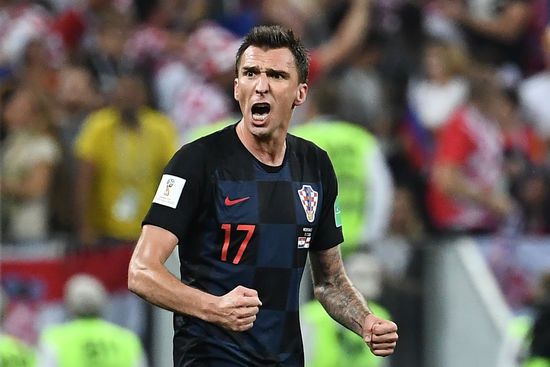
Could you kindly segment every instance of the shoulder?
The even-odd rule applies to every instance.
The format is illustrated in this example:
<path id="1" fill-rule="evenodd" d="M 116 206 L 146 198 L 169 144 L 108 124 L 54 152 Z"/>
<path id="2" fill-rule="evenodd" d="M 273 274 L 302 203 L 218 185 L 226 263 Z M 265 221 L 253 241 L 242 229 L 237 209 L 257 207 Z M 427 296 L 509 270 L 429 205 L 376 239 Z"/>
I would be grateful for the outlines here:
<path id="1" fill-rule="evenodd" d="M 182 149 L 186 151 L 210 151 L 223 149 L 230 145 L 233 132 L 233 125 L 231 125 L 219 130 L 210 133 L 206 135 L 200 137 L 184 145 Z"/>
<path id="2" fill-rule="evenodd" d="M 118 119 L 116 111 L 113 108 L 107 107 L 98 110 L 89 114 L 81 128 L 79 135 L 80 139 L 88 138 L 93 140 L 96 134 L 104 134 L 115 126 Z"/>
<path id="3" fill-rule="evenodd" d="M 161 112 L 152 108 L 146 107 L 141 112 L 144 118 L 144 122 L 149 125 L 160 128 L 169 129 L 175 129 L 174 124 L 168 116 Z"/>
<path id="4" fill-rule="evenodd" d="M 114 108 L 110 107 L 104 107 L 89 114 L 87 118 L 85 123 L 88 125 L 94 125 L 104 126 L 112 124 L 117 120 L 117 114 Z"/>
<path id="5" fill-rule="evenodd" d="M 139 340 L 138 336 L 131 330 L 121 326 L 105 320 L 99 320 L 102 326 L 109 335 L 117 336 L 118 337 L 123 338 L 127 341 L 135 341 Z"/>
<path id="6" fill-rule="evenodd" d="M 303 166 L 307 166 L 311 170 L 319 172 L 321 177 L 325 177 L 329 172 L 333 172 L 333 167 L 332 162 L 327 151 L 319 146 L 317 143 L 288 133 L 287 142 L 292 151 L 292 154 L 298 163 L 299 161 Z"/>
<path id="7" fill-rule="evenodd" d="M 42 342 L 54 343 L 58 340 L 65 335 L 70 328 L 70 323 L 63 323 L 65 324 L 53 325 L 45 328 L 41 334 L 40 338 Z"/>
<path id="8" fill-rule="evenodd" d="M 327 152 L 314 142 L 311 140 L 306 139 L 302 137 L 289 133 L 287 136 L 287 140 L 292 147 L 294 152 L 299 155 L 302 155 L 308 157 L 328 156 Z"/>
<path id="9" fill-rule="evenodd" d="M 375 142 L 375 137 L 364 128 L 356 124 L 341 120 L 328 120 L 326 121 L 313 121 L 296 127 L 291 133 L 307 139 L 315 144 L 323 150 L 327 151 L 329 155 L 334 151 L 339 151 L 348 150 L 351 145 L 356 150 L 363 147 L 369 146 Z"/>
<path id="10" fill-rule="evenodd" d="M 191 164 L 195 166 L 205 164 L 225 155 L 228 155 L 229 150 L 231 150 L 234 142 L 232 138 L 233 131 L 232 125 L 223 129 L 199 138 L 184 145 L 178 150 L 174 156 L 173 161 L 178 162 L 183 162 L 187 165 Z"/>

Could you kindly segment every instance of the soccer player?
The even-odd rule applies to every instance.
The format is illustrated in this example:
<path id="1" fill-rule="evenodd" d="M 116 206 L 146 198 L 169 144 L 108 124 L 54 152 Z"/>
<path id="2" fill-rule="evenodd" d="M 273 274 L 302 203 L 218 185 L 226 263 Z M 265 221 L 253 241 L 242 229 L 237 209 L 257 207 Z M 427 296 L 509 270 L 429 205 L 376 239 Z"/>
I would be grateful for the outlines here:
<path id="1" fill-rule="evenodd" d="M 298 313 L 299 284 L 308 253 L 312 266 L 315 295 L 333 318 L 362 337 L 375 355 L 386 356 L 393 353 L 397 338 L 397 327 L 393 322 L 376 317 L 345 275 L 338 245 L 343 241 L 337 197 L 337 184 L 333 168 L 327 154 L 313 144 L 287 133 L 293 109 L 304 102 L 307 94 L 308 57 L 305 49 L 293 33 L 278 26 L 258 26 L 247 35 L 237 53 L 234 95 L 240 106 L 243 118 L 237 123 L 186 145 L 178 151 L 167 166 L 150 209 L 144 220 L 142 230 L 129 266 L 129 289 L 158 306 L 174 311 L 174 366 L 303 366 L 304 360 Z M 179 250 L 181 281 L 168 272 L 164 263 L 177 244 Z"/>

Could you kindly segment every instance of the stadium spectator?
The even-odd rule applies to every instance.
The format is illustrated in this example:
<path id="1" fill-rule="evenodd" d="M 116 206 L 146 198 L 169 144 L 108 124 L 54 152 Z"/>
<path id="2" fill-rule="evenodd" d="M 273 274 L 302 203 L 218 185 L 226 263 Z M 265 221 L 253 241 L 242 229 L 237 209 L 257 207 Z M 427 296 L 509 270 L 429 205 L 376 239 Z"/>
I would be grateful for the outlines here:
<path id="1" fill-rule="evenodd" d="M 433 167 L 428 186 L 428 205 L 432 219 L 439 230 L 448 233 L 479 233 L 495 231 L 506 217 L 512 213 L 514 206 L 505 186 L 504 176 L 502 131 L 499 124 L 499 109 L 503 96 L 503 92 L 494 75 L 485 71 L 473 77 L 470 82 L 470 93 L 468 103 L 459 109 L 446 124 L 437 139 Z"/>
<path id="2" fill-rule="evenodd" d="M 447 122 L 456 108 L 465 102 L 468 92 L 468 87 L 464 76 L 468 66 L 468 57 L 459 47 L 439 39 L 431 39 L 424 45 L 423 58 L 423 74 L 411 79 L 408 90 L 408 98 L 409 106 L 417 115 L 421 125 L 432 132 L 436 131 Z"/>
<path id="3" fill-rule="evenodd" d="M 5 121 L 7 125 L 7 136 L 2 147 L 2 168 L 0 186 L 0 190 L 2 197 L 2 230 L 2 242 L 35 242 L 47 240 L 50 236 L 49 220 L 50 216 L 50 191 L 54 172 L 61 158 L 61 153 L 54 125 L 51 108 L 41 95 L 28 88 L 19 86 L 8 101 L 3 112 Z"/>
<path id="4" fill-rule="evenodd" d="M 63 158 L 57 168 L 53 183 L 54 189 L 52 195 L 52 225 L 54 231 L 74 236 L 76 226 L 74 213 L 75 207 L 75 184 L 77 173 L 77 164 L 73 149 L 76 138 L 85 120 L 92 111 L 102 106 L 103 98 L 95 88 L 91 75 L 84 67 L 77 65 L 67 65 L 59 71 L 58 76 L 56 100 L 58 111 L 57 125 L 58 125 L 60 141 Z"/>
<path id="5" fill-rule="evenodd" d="M 235 35 L 213 22 L 203 22 L 189 36 L 183 50 L 182 63 L 181 68 L 183 72 L 182 77 L 187 79 L 174 91 L 171 110 L 167 111 L 178 129 L 181 141 L 186 141 L 186 134 L 191 128 L 212 123 L 230 117 L 234 112 L 234 104 L 229 93 L 234 79 L 234 57 L 240 41 Z M 163 74 L 164 81 L 157 81 L 166 84 L 171 82 L 165 78 L 174 78 L 169 74 Z"/>
<path id="6" fill-rule="evenodd" d="M 439 39 L 431 39 L 424 45 L 423 56 L 423 74 L 412 77 L 409 81 L 407 92 L 407 111 L 400 129 L 405 151 L 413 166 L 425 173 L 429 170 L 433 158 L 435 137 L 444 124 L 448 122 L 453 112 L 467 100 L 468 87 L 464 73 L 467 67 L 467 57 L 459 47 Z"/>
<path id="7" fill-rule="evenodd" d="M 78 159 L 78 172 L 76 184 L 77 202 L 78 237 L 81 244 L 88 247 L 103 242 L 124 242 L 136 240 L 139 235 L 141 221 L 154 194 L 157 180 L 161 175 L 164 166 L 176 149 L 175 132 L 171 121 L 164 115 L 146 106 L 146 88 L 138 74 L 126 73 L 119 78 L 111 105 L 90 114 L 76 140 L 75 153 Z"/>
<path id="8" fill-rule="evenodd" d="M 102 311 L 107 301 L 108 296 L 104 287 L 96 278 L 86 274 L 76 274 L 67 281 L 64 291 L 64 303 L 71 320 L 59 325 L 48 326 L 40 335 L 38 358 L 38 366 L 43 367 L 100 366 L 105 367 L 147 367 L 147 361 L 139 337 L 131 331 L 102 319 Z"/>

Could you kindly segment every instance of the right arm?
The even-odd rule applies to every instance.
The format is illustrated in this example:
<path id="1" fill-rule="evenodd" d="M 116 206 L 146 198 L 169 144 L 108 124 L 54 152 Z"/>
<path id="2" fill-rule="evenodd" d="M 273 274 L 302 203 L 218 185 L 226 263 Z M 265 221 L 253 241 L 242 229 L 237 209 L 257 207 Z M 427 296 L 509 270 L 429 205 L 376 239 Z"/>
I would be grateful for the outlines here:
<path id="1" fill-rule="evenodd" d="M 195 317 L 208 322 L 217 324 L 225 328 L 235 331 L 245 331 L 252 327 L 261 304 L 256 291 L 240 286 L 223 296 L 216 296 L 209 294 L 185 284 L 170 273 L 164 264 L 177 245 L 178 239 L 174 234 L 167 230 L 153 225 L 144 225 L 130 262 L 128 276 L 128 289 L 150 302 L 165 309 Z"/>
<path id="2" fill-rule="evenodd" d="M 503 217 L 511 213 L 513 209 L 513 203 L 510 197 L 506 194 L 495 191 L 485 190 L 470 182 L 456 165 L 447 163 L 442 163 L 435 166 L 433 170 L 433 176 L 434 184 L 443 192 L 449 196 L 469 200 L 477 203 L 499 216 Z"/>

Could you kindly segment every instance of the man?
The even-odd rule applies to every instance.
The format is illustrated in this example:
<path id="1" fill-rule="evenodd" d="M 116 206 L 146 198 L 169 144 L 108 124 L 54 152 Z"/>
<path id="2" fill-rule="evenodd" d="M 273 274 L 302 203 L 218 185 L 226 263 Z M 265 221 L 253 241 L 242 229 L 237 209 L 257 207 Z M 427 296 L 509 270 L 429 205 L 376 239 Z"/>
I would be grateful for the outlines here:
<path id="1" fill-rule="evenodd" d="M 473 234 L 490 233 L 502 227 L 514 212 L 514 203 L 502 184 L 504 175 L 502 133 L 499 116 L 504 96 L 503 91 L 493 75 L 488 73 L 473 76 L 470 81 L 470 92 L 469 101 L 455 112 L 438 135 L 432 169 L 428 187 L 428 207 L 434 224 L 444 234 L 451 235 L 468 233 Z"/>
<path id="2" fill-rule="evenodd" d="M 375 355 L 386 356 L 393 352 L 397 338 L 397 326 L 372 314 L 345 274 L 338 245 L 343 239 L 336 201 L 337 187 L 334 171 L 326 153 L 307 141 L 286 134 L 294 107 L 304 103 L 307 93 L 308 58 L 305 49 L 292 33 L 277 26 L 261 26 L 251 31 L 237 52 L 234 96 L 240 106 L 243 118 L 236 124 L 184 146 L 168 164 L 144 224 L 129 267 L 129 289 L 153 303 L 175 312 L 174 366 L 303 366 L 303 353 L 298 314 L 299 284 L 308 251 L 311 257 L 316 296 L 333 318 L 363 337 Z M 163 263 L 178 244 L 182 282 L 168 272 Z"/>
<path id="3" fill-rule="evenodd" d="M 100 316 L 107 299 L 107 294 L 102 284 L 94 277 L 84 274 L 77 274 L 68 281 L 65 287 L 64 300 L 69 312 L 75 319 L 62 325 L 56 325 L 45 329 L 40 339 L 38 366 L 45 367 L 99 366 L 106 367 L 146 367 L 146 361 L 140 340 L 134 333 L 130 331 L 101 319 Z"/>
<path id="4" fill-rule="evenodd" d="M 91 114 L 84 124 L 75 144 L 75 153 L 78 160 L 78 170 L 76 181 L 77 233 L 81 245 L 92 247 L 98 244 L 134 242 L 139 236 L 141 221 L 147 210 L 157 182 L 162 173 L 163 168 L 176 150 L 175 130 L 170 120 L 162 114 L 146 106 L 146 91 L 144 83 L 138 74 L 126 73 L 118 79 L 112 105 L 98 110 Z"/>

